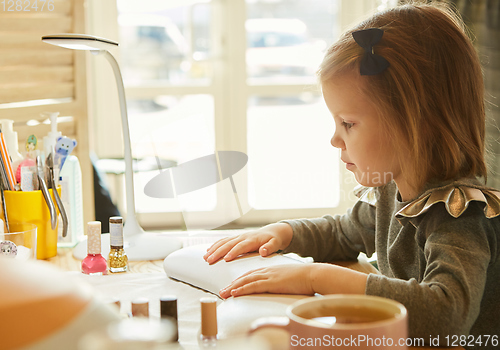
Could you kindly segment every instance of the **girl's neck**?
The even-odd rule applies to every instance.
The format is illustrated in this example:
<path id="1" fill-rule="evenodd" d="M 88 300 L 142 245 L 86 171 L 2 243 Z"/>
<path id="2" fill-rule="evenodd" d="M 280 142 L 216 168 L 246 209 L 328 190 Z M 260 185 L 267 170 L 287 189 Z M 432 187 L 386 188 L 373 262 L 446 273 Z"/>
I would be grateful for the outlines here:
<path id="1" fill-rule="evenodd" d="M 409 184 L 404 181 L 397 181 L 395 180 L 399 193 L 402 202 L 407 202 L 412 200 L 416 198 L 419 193 L 415 190 Z"/>
<path id="2" fill-rule="evenodd" d="M 416 198 L 417 194 L 415 193 L 406 193 L 399 191 L 399 192 L 401 199 L 402 202 L 408 202 Z"/>

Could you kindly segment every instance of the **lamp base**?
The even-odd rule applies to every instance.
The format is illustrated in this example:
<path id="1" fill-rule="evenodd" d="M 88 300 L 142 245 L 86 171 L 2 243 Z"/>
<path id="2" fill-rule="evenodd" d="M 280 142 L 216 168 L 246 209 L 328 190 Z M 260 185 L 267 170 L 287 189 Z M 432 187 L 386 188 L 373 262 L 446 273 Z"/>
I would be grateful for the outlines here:
<path id="1" fill-rule="evenodd" d="M 136 261 L 159 260 L 164 258 L 174 251 L 179 249 L 182 247 L 182 243 L 178 238 L 170 237 L 160 233 L 141 233 L 128 237 L 124 237 L 124 249 L 127 255 L 129 261 Z M 87 238 L 86 238 L 78 243 L 73 250 L 73 255 L 76 259 L 83 260 L 87 255 Z M 108 257 L 110 249 L 110 233 L 101 234 L 101 255 L 106 258 Z"/>

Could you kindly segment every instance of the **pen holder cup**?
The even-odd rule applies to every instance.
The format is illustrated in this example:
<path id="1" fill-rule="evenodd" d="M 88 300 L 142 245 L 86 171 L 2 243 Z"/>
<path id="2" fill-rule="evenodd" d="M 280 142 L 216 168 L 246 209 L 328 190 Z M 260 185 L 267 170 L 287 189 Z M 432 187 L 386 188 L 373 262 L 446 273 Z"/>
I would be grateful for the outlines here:
<path id="1" fill-rule="evenodd" d="M 9 225 L 14 225 L 17 223 L 31 223 L 37 225 L 37 259 L 47 259 L 57 255 L 58 224 L 53 230 L 51 227 L 51 219 L 49 210 L 42 193 L 39 189 L 38 191 L 4 191 L 5 201 Z M 54 203 L 55 201 L 52 189 L 48 189 Z M 60 186 L 57 191 L 60 195 Z M 59 211 L 56 205 L 57 216 Z"/>

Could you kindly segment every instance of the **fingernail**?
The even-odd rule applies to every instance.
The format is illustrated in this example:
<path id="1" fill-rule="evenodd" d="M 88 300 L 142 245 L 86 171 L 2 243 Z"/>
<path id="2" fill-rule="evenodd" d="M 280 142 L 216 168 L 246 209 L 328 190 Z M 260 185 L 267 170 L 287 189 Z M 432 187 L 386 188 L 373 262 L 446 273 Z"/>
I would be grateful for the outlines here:
<path id="1" fill-rule="evenodd" d="M 268 251 L 268 249 L 264 247 L 263 249 L 262 249 L 265 254 L 267 255 Z"/>
<path id="2" fill-rule="evenodd" d="M 232 256 L 228 254 L 228 256 L 227 254 L 224 258 L 225 261 L 232 259 Z"/>
<path id="3" fill-rule="evenodd" d="M 239 294 L 239 289 L 236 289 L 231 291 L 231 295 L 235 296 Z"/>

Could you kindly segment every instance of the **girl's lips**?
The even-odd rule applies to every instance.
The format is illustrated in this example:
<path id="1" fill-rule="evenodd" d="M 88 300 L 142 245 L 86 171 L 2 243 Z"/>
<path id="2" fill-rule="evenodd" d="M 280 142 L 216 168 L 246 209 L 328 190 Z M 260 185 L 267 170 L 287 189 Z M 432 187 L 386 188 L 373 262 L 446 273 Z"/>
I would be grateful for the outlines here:
<path id="1" fill-rule="evenodd" d="M 341 161 L 345 163 L 346 164 L 346 168 L 352 167 L 356 165 L 353 163 L 347 162 L 341 158 Z"/>

